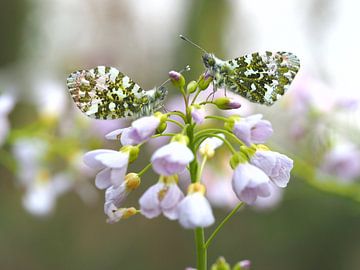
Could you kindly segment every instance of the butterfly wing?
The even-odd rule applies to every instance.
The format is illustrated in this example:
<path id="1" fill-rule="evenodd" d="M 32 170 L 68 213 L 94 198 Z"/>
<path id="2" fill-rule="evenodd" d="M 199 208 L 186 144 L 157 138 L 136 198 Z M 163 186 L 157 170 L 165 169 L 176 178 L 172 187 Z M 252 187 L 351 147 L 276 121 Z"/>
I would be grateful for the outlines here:
<path id="1" fill-rule="evenodd" d="M 128 77 L 115 68 L 111 67 L 100 66 L 89 70 L 81 70 L 71 73 L 67 79 L 67 84 L 70 93 L 76 105 L 83 113 L 92 118 L 99 119 L 115 119 L 125 117 L 140 117 L 146 108 L 145 113 L 151 113 L 151 103 L 154 101 L 155 91 L 145 91 L 138 85 Z"/>
<path id="2" fill-rule="evenodd" d="M 268 105 L 272 105 L 276 101 L 286 92 L 298 71 L 300 67 L 300 61 L 294 54 L 287 52 L 267 52 L 261 53 L 255 52 L 257 53 L 250 54 L 225 62 L 226 64 L 221 72 L 223 73 L 223 84 L 228 89 L 237 94 L 239 94 L 252 102 Z"/>

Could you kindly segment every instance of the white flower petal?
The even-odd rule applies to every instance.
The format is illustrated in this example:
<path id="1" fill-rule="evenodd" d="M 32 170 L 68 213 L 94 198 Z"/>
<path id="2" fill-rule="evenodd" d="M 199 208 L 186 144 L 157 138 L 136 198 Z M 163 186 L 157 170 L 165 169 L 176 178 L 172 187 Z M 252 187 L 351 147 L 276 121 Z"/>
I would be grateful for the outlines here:
<path id="1" fill-rule="evenodd" d="M 189 229 L 193 229 L 197 227 L 207 227 L 213 224 L 215 220 L 209 203 L 205 197 L 201 193 L 197 192 L 188 195 L 183 199 L 179 205 L 179 221 L 181 225 L 185 228 Z"/>
<path id="2" fill-rule="evenodd" d="M 106 168 L 102 170 L 96 175 L 95 182 L 96 187 L 100 189 L 105 189 L 111 186 L 111 179 L 110 181 L 111 173 L 111 168 Z"/>

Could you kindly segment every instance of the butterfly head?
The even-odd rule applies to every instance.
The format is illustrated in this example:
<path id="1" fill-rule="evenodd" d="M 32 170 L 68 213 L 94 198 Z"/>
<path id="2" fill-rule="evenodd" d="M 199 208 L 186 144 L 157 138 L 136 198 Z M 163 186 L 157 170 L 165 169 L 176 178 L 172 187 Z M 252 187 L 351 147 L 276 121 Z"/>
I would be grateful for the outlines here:
<path id="1" fill-rule="evenodd" d="M 215 57 L 214 55 L 209 53 L 205 53 L 202 57 L 204 65 L 205 65 L 205 67 L 210 69 L 214 67 L 216 63 Z"/>

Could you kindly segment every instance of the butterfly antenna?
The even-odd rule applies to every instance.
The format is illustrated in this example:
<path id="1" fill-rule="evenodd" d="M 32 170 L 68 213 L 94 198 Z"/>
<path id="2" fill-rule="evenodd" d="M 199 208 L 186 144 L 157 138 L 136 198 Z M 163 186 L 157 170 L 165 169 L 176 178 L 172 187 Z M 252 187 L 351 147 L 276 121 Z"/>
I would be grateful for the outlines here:
<path id="1" fill-rule="evenodd" d="M 208 52 L 197 44 L 192 41 L 188 38 L 182 35 L 179 35 L 180 38 L 185 41 L 189 43 L 199 49 L 205 53 L 209 53 Z"/>
<path id="2" fill-rule="evenodd" d="M 181 72 L 181 74 L 187 71 L 190 71 L 191 67 L 190 69 L 190 65 L 187 65 L 187 66 L 179 71 L 180 74 Z M 172 79 L 168 78 L 167 80 L 162 83 L 159 87 L 160 88 L 161 88 Z"/>

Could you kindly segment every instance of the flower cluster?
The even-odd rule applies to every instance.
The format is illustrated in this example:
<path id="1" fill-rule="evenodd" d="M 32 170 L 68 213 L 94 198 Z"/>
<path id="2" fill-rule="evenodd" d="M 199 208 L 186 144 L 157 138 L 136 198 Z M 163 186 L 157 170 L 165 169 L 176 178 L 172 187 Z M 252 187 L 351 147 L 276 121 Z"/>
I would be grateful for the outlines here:
<path id="1" fill-rule="evenodd" d="M 211 81 L 207 76 L 201 76 L 198 81 L 191 81 L 185 89 L 185 79 L 180 73 L 173 71 L 168 74 L 174 85 L 179 88 L 184 97 L 185 111 L 171 111 L 165 114 L 158 112 L 153 115 L 140 118 L 132 122 L 130 126 L 112 131 L 105 136 L 107 139 L 119 141 L 122 146 L 119 151 L 104 149 L 93 150 L 84 155 L 85 164 L 98 171 L 94 184 L 100 189 L 105 189 L 104 211 L 110 224 L 139 213 L 150 219 L 163 215 L 170 220 L 177 220 L 184 228 L 191 229 L 210 227 L 216 221 L 206 194 L 206 184 L 211 176 L 204 173 L 207 161 L 215 157 L 218 148 L 225 146 L 231 152 L 230 164 L 233 170 L 232 179 L 228 184 L 233 191 L 238 200 L 238 207 L 245 203 L 250 205 L 255 203 L 257 199 L 270 196 L 274 189 L 287 187 L 290 177 L 290 172 L 293 166 L 292 160 L 285 155 L 272 151 L 264 145 L 273 132 L 272 125 L 259 114 L 243 117 L 236 115 L 225 117 L 209 115 L 207 107 L 212 105 L 221 110 L 239 109 L 240 103 L 233 99 L 226 97 L 218 97 L 212 100 L 197 101 L 199 94 L 206 89 Z M 136 172 L 129 170 L 131 163 L 137 160 L 144 144 L 151 139 L 159 137 L 168 137 L 168 143 L 159 147 L 154 152 L 149 159 L 149 163 L 143 170 Z M 139 207 L 125 205 L 127 196 L 142 183 L 141 178 L 151 168 L 159 176 L 156 183 L 144 183 L 149 186 L 139 199 Z M 223 127 L 204 128 L 198 129 L 209 119 L 214 119 L 223 122 Z M 177 132 L 169 132 L 167 128 L 169 122 L 180 128 Z M 219 191 L 218 197 L 227 196 Z"/>

